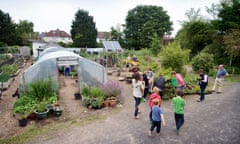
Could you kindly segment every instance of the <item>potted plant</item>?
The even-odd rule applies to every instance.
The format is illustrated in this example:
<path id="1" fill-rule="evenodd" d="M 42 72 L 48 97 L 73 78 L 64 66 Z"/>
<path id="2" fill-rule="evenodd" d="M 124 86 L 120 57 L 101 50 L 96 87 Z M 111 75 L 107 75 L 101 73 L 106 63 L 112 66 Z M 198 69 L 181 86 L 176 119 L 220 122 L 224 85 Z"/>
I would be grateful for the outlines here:
<path id="1" fill-rule="evenodd" d="M 48 114 L 49 110 L 50 109 L 46 108 L 46 104 L 48 104 L 44 101 L 39 102 L 36 106 L 36 110 L 35 108 L 34 112 L 36 114 L 36 118 L 39 120 L 43 119 L 47 117 L 47 112 Z"/>
<path id="2" fill-rule="evenodd" d="M 58 95 L 54 94 L 50 97 L 49 97 L 47 101 L 48 101 L 46 105 L 46 108 L 49 109 L 49 114 L 52 114 L 54 111 L 54 106 L 57 102 L 57 96 Z"/>
<path id="3" fill-rule="evenodd" d="M 22 127 L 26 126 L 28 121 L 27 118 L 29 114 L 29 111 L 27 106 L 21 105 L 22 106 L 18 106 L 14 108 L 14 112 L 16 117 L 17 117 L 19 124 L 20 127 Z"/>
<path id="4" fill-rule="evenodd" d="M 53 109 L 54 116 L 58 117 L 62 115 L 63 109 L 63 108 L 59 106 L 55 106 Z"/>
<path id="5" fill-rule="evenodd" d="M 105 82 L 101 88 L 102 91 L 104 96 L 105 96 L 106 99 L 112 97 L 116 97 L 121 94 L 122 90 L 122 87 L 118 81 L 109 80 L 108 82 L 107 80 L 106 84 Z"/>
<path id="6" fill-rule="evenodd" d="M 75 100 L 80 100 L 81 98 L 81 94 L 78 92 L 77 92 L 74 94 Z"/>
<path id="7" fill-rule="evenodd" d="M 27 124 L 28 119 L 27 121 L 27 119 L 29 115 L 33 112 L 35 105 L 36 104 L 34 100 L 29 97 L 25 96 L 21 96 L 14 104 L 13 108 L 13 112 L 19 121 L 19 126 L 26 126 Z"/>
<path id="8" fill-rule="evenodd" d="M 111 107 L 115 107 L 116 106 L 118 101 L 116 97 L 110 97 L 109 99 L 108 97 L 110 104 Z"/>

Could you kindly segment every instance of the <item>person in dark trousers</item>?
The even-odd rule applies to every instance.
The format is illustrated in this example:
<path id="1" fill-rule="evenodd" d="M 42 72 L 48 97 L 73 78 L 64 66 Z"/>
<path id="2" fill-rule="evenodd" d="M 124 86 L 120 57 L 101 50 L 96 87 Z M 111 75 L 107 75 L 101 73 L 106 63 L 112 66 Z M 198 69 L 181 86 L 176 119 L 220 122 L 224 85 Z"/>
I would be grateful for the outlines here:
<path id="1" fill-rule="evenodd" d="M 200 89 L 200 97 L 198 101 L 197 99 L 197 102 L 201 102 L 205 100 L 205 96 L 204 92 L 208 84 L 208 75 L 206 74 L 205 73 L 203 69 L 201 69 L 200 68 L 199 73 L 200 78 L 198 80 L 200 81 L 198 82 Z"/>
<path id="2" fill-rule="evenodd" d="M 157 94 L 159 93 L 159 89 L 155 86 L 153 89 L 153 93 L 150 95 L 148 104 L 150 109 L 149 118 L 152 123 L 152 111 L 151 110 L 154 105 L 154 102 L 152 102 L 156 99 L 158 99 L 159 102 L 158 103 L 159 105 L 157 106 L 161 107 L 161 101 L 162 103 L 161 97 Z"/>
<path id="3" fill-rule="evenodd" d="M 161 129 L 161 125 L 162 123 L 164 127 L 165 125 L 165 120 L 164 118 L 162 109 L 159 106 L 159 101 L 158 99 L 154 99 L 153 102 L 154 105 L 153 106 L 151 109 L 152 113 L 152 124 L 149 131 L 149 136 L 152 136 L 152 133 L 155 127 L 156 127 L 156 133 L 158 137 L 160 134 Z"/>
<path id="4" fill-rule="evenodd" d="M 181 97 L 183 96 L 183 92 L 182 91 L 178 89 L 177 91 L 176 89 L 176 97 L 174 97 L 172 101 L 173 103 L 174 111 L 174 115 L 176 126 L 176 131 L 178 135 L 179 133 L 179 131 L 182 126 L 183 126 L 184 122 L 184 112 L 185 100 Z"/>
<path id="5" fill-rule="evenodd" d="M 160 73 L 155 82 L 155 86 L 159 89 L 159 94 L 161 97 L 162 98 L 163 98 L 165 86 L 165 81 L 166 83 L 165 79 L 161 73 Z"/>
<path id="6" fill-rule="evenodd" d="M 139 106 L 141 102 L 141 99 L 143 94 L 144 88 L 144 84 L 141 79 L 141 75 L 137 72 L 136 73 L 135 72 L 132 80 L 133 94 L 133 95 L 135 102 L 135 108 L 134 115 L 135 119 L 139 119 L 139 115 L 138 117 L 139 111 Z"/>
<path id="7" fill-rule="evenodd" d="M 146 72 L 144 73 L 143 74 L 143 80 L 145 84 L 144 92 L 143 97 L 146 102 L 148 100 L 149 88 L 149 83 Z"/>

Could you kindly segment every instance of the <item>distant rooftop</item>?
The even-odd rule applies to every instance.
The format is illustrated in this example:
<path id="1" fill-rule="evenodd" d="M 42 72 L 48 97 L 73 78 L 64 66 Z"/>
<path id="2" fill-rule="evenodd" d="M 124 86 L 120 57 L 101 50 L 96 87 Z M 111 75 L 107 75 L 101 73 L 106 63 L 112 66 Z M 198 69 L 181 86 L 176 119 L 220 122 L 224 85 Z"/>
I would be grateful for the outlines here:
<path id="1" fill-rule="evenodd" d="M 56 30 L 52 30 L 48 32 L 45 33 L 45 37 L 71 37 L 69 34 L 64 31 L 58 29 Z"/>

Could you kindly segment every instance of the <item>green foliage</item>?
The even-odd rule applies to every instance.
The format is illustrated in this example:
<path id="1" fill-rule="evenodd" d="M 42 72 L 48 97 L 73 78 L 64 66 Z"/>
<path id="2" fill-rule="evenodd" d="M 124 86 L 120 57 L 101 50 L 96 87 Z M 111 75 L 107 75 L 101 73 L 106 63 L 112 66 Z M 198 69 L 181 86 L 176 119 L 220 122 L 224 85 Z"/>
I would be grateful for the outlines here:
<path id="1" fill-rule="evenodd" d="M 240 42 L 240 29 L 230 29 L 230 30 L 226 32 L 227 33 L 223 36 L 223 40 L 225 45 L 225 51 L 230 58 L 230 66 L 232 63 L 232 58 L 236 57 L 240 57 L 240 44 L 239 46 Z"/>
<path id="2" fill-rule="evenodd" d="M 16 29 L 18 36 L 19 34 L 20 40 L 19 44 L 22 45 L 30 45 L 29 40 L 29 39 L 33 38 L 35 34 L 34 35 L 34 31 L 33 29 L 34 25 L 33 23 L 26 20 L 19 20 L 21 21 L 17 24 Z"/>
<path id="3" fill-rule="evenodd" d="M 182 50 L 179 44 L 180 43 L 174 42 L 172 43 L 171 43 L 165 48 L 163 50 L 160 54 L 161 57 L 162 67 L 169 68 L 177 72 L 181 72 L 182 70 L 183 65 L 186 64 L 188 57 L 190 51 L 188 50 Z"/>
<path id="4" fill-rule="evenodd" d="M 118 41 L 121 46 L 122 47 L 126 47 L 125 41 L 123 35 L 122 28 L 121 30 L 121 25 L 117 25 L 114 29 L 114 27 L 111 27 L 111 31 L 109 36 L 108 34 L 108 38 L 111 40 L 113 40 Z"/>
<path id="5" fill-rule="evenodd" d="M 202 21 L 194 21 L 192 22 L 186 22 L 183 26 L 182 30 L 180 31 L 176 37 L 176 39 L 181 45 L 184 49 L 190 49 L 191 51 L 191 57 L 195 56 L 197 54 L 208 45 L 212 43 L 212 38 L 215 33 L 216 35 L 216 32 L 214 28 L 210 23 Z"/>
<path id="6" fill-rule="evenodd" d="M 37 103 L 36 108 L 37 112 L 41 112 L 39 113 L 44 112 L 46 111 L 47 101 L 39 101 L 41 102 Z"/>
<path id="7" fill-rule="evenodd" d="M 154 33 L 152 42 L 151 43 L 151 48 L 150 46 L 151 53 L 155 56 L 157 56 L 161 50 L 162 46 L 162 44 L 161 40 L 157 34 L 158 33 Z"/>
<path id="8" fill-rule="evenodd" d="M 93 98 L 102 97 L 103 97 L 103 93 L 101 89 L 97 87 L 91 87 L 90 91 L 90 95 L 89 96 Z"/>
<path id="9" fill-rule="evenodd" d="M 170 79 L 171 77 L 171 72 L 173 71 L 172 68 L 166 68 L 162 67 L 160 70 L 160 72 L 165 78 L 166 79 Z"/>
<path id="10" fill-rule="evenodd" d="M 19 114 L 20 114 L 20 120 L 21 118 L 25 118 L 31 113 L 32 113 L 36 105 L 36 103 L 35 99 L 32 98 L 27 96 L 22 96 L 14 103 L 13 108 L 13 112 Z"/>
<path id="11" fill-rule="evenodd" d="M 52 104 L 57 101 L 57 94 L 55 92 L 53 95 L 48 98 L 47 103 L 48 104 Z"/>
<path id="12" fill-rule="evenodd" d="M 221 2 L 221 6 L 218 12 L 218 18 L 217 20 L 213 20 L 212 22 L 216 28 L 222 32 L 225 32 L 230 29 L 240 29 L 240 17 L 239 13 L 240 5 L 240 1 L 238 0 L 231 0 L 229 1 L 223 1 Z"/>
<path id="13" fill-rule="evenodd" d="M 90 98 L 86 96 L 83 96 L 82 98 L 82 102 L 84 106 L 88 106 L 90 103 Z"/>
<path id="14" fill-rule="evenodd" d="M 10 78 L 10 74 L 4 74 L 4 73 L 0 75 L 0 82 L 5 82 L 9 80 Z"/>
<path id="15" fill-rule="evenodd" d="M 234 66 L 227 66 L 226 69 L 228 73 L 233 74 L 240 74 L 240 67 Z"/>
<path id="16" fill-rule="evenodd" d="M 15 73 L 18 69 L 18 68 L 17 64 L 14 64 L 10 65 L 5 65 L 1 67 L 1 72 L 2 70 L 4 74 L 6 74 L 10 75 Z"/>
<path id="17" fill-rule="evenodd" d="M 94 108 L 100 107 L 101 106 L 104 99 L 104 95 L 102 89 L 101 89 L 97 87 L 89 87 L 88 85 L 84 85 L 82 89 L 81 90 L 81 95 L 83 96 L 82 98 L 82 102 L 84 106 L 88 106 L 90 105 Z"/>
<path id="18" fill-rule="evenodd" d="M 95 24 L 95 23 L 92 16 L 89 16 L 89 14 L 87 11 L 83 10 L 78 10 L 75 15 L 75 20 L 73 20 L 71 27 L 71 34 L 73 41 L 73 45 L 77 47 L 83 47 L 81 48 L 92 47 L 92 48 L 96 47 L 97 43 L 96 40 L 97 34 L 97 30 Z"/>
<path id="19" fill-rule="evenodd" d="M 49 100 L 47 99 L 55 94 L 55 93 L 52 80 L 50 79 L 46 79 L 48 80 L 40 81 L 42 80 L 37 80 L 33 82 L 28 85 L 26 91 L 25 89 L 24 95 L 31 96 L 29 97 L 34 97 L 39 101 Z"/>
<path id="20" fill-rule="evenodd" d="M 4 13 L 1 9 L 0 11 L 0 47 L 3 46 L 10 45 L 14 45 L 18 43 L 18 40 L 19 38 L 16 32 L 16 27 L 15 22 L 14 24 L 9 14 L 8 13 Z"/>
<path id="21" fill-rule="evenodd" d="M 82 89 L 81 90 L 81 95 L 84 96 L 89 96 L 90 94 L 90 90 L 91 90 L 89 86 L 87 85 L 83 85 Z"/>
<path id="22" fill-rule="evenodd" d="M 127 46 L 136 50 L 138 50 L 142 48 L 150 47 L 151 43 L 154 33 L 157 33 L 158 36 L 161 37 L 163 36 L 165 32 L 169 34 L 172 29 L 172 22 L 170 21 L 170 17 L 168 16 L 166 11 L 164 11 L 162 7 L 149 5 L 149 6 L 140 5 L 131 10 L 129 10 L 126 19 L 126 27 L 124 31 L 124 32 L 126 39 Z"/>
<path id="23" fill-rule="evenodd" d="M 215 77 L 216 77 L 217 71 L 216 69 L 210 69 L 208 73 L 208 76 Z"/>
<path id="24" fill-rule="evenodd" d="M 193 58 L 191 62 L 193 67 L 193 70 L 196 72 L 200 71 L 199 70 L 199 69 L 203 69 L 204 71 L 208 73 L 210 69 L 214 66 L 214 61 L 213 56 L 207 53 L 200 53 L 194 57 Z"/>

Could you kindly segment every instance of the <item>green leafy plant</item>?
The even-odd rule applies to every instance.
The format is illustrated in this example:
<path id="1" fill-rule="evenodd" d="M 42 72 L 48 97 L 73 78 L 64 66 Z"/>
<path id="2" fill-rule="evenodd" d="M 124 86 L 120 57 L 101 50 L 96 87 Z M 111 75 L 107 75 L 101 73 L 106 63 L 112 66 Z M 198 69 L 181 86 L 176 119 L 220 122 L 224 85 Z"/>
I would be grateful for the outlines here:
<path id="1" fill-rule="evenodd" d="M 35 99 L 32 98 L 27 96 L 22 96 L 14 103 L 13 107 L 13 111 L 15 114 L 19 114 L 20 118 L 20 119 L 24 119 L 25 118 L 34 111 L 35 105 L 36 107 L 36 103 Z"/>
<path id="2" fill-rule="evenodd" d="M 96 87 L 91 87 L 90 90 L 90 97 L 94 98 L 101 97 L 103 96 L 103 92 L 100 88 Z"/>
<path id="3" fill-rule="evenodd" d="M 89 96 L 91 91 L 90 87 L 87 85 L 83 85 L 82 90 L 81 88 L 81 92 L 82 96 Z"/>
<path id="4" fill-rule="evenodd" d="M 11 74 L 15 73 L 18 69 L 18 68 L 17 64 L 14 64 L 10 65 L 5 65 L 1 67 L 1 69 L 3 72 L 3 73 L 11 75 Z"/>
<path id="5" fill-rule="evenodd" d="M 90 103 L 90 98 L 85 96 L 82 98 L 82 103 L 84 106 L 88 106 Z"/>
<path id="6" fill-rule="evenodd" d="M 31 83 L 26 87 L 28 88 L 24 91 L 24 95 L 25 95 L 36 98 L 39 101 L 49 100 L 47 99 L 52 96 L 56 93 L 53 87 L 53 81 L 52 83 L 51 79 L 46 79 L 48 80 L 37 80 L 32 83 Z"/>
<path id="7" fill-rule="evenodd" d="M 39 102 L 36 106 L 37 113 L 38 112 L 42 113 L 40 112 L 45 112 L 46 111 L 46 107 L 47 103 L 46 101 L 43 101 Z"/>

